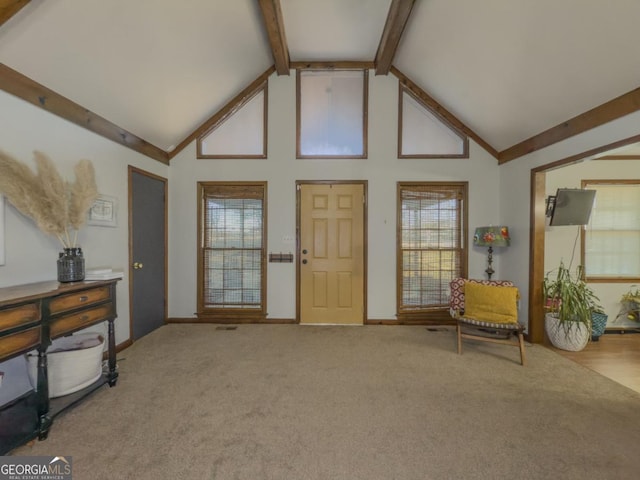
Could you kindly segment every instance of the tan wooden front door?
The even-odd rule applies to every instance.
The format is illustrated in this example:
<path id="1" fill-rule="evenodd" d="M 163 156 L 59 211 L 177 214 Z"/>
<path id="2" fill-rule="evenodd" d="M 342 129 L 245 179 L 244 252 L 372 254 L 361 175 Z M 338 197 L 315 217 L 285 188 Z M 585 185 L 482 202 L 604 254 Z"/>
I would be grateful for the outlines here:
<path id="1" fill-rule="evenodd" d="M 363 324 L 364 318 L 364 206 L 365 196 L 363 184 L 300 184 L 300 215 L 299 219 L 300 233 L 299 267 L 300 291 L 300 324 Z"/>

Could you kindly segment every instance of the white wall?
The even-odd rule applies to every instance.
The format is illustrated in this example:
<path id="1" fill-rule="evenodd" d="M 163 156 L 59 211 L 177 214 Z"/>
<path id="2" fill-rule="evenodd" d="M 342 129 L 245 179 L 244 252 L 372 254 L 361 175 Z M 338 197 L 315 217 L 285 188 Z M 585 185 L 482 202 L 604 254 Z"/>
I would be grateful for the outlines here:
<path id="1" fill-rule="evenodd" d="M 79 234 L 78 241 L 83 250 L 87 267 L 105 265 L 124 269 L 124 279 L 117 284 L 117 296 L 116 345 L 129 339 L 130 324 L 129 313 L 128 244 L 128 213 L 127 166 L 130 164 L 162 176 L 168 177 L 168 167 L 77 126 L 0 90 L 0 149 L 33 167 L 33 150 L 39 150 L 51 157 L 63 177 L 73 180 L 73 166 L 81 159 L 90 159 L 94 165 L 99 192 L 117 197 L 119 204 L 117 228 L 85 226 Z M 5 201 L 5 264 L 0 266 L 0 287 L 57 279 L 56 261 L 61 247 L 57 240 L 40 232 L 32 221 L 21 214 L 9 203 Z M 0 406 L 29 390 L 31 385 L 27 376 L 24 357 L 19 357 L 0 363 L 0 369 L 5 375 L 0 394 Z M 106 336 L 106 323 L 88 328 Z"/>
<path id="2" fill-rule="evenodd" d="M 268 160 L 196 160 L 195 142 L 171 161 L 169 188 L 170 219 L 169 234 L 169 317 L 192 318 L 196 311 L 197 181 L 268 180 L 268 252 L 295 253 L 295 244 L 284 242 L 285 235 L 295 238 L 296 180 L 368 180 L 368 319 L 395 319 L 396 307 L 396 181 L 469 181 L 470 237 L 476 226 L 500 223 L 497 161 L 472 141 L 469 159 L 397 159 L 398 80 L 393 76 L 369 76 L 369 95 L 368 160 L 296 160 L 295 155 L 296 126 L 295 103 L 295 76 L 270 76 L 269 84 Z M 271 319 L 295 319 L 295 264 L 268 264 L 267 281 L 267 312 Z M 473 247 L 470 239 L 469 274 L 474 277 L 483 277 L 486 266 L 486 250 Z M 494 267 L 499 274 L 502 252 L 495 252 Z"/>
<path id="3" fill-rule="evenodd" d="M 640 179 L 640 162 L 624 160 L 594 160 L 579 163 L 547 172 L 546 177 L 546 195 L 555 195 L 557 188 L 581 188 L 581 179 Z M 578 236 L 578 241 L 573 258 L 572 271 L 580 264 L 580 254 L 579 227 L 555 227 L 547 226 L 545 236 L 545 272 L 556 269 L 561 259 L 568 266 L 571 260 L 574 245 Z M 620 299 L 623 293 L 628 290 L 632 283 L 590 283 L 590 286 L 598 297 L 608 317 L 608 327 L 615 327 L 638 326 L 637 322 L 629 321 L 623 316 L 616 320 L 621 308 Z"/>
<path id="4" fill-rule="evenodd" d="M 531 169 L 559 160 L 636 135 L 640 132 L 640 111 L 631 114 L 522 157 L 500 166 L 500 198 L 502 223 L 509 225 L 513 239 L 510 247 L 506 250 L 502 264 L 503 277 L 512 279 L 523 293 L 519 318 L 528 325 L 528 308 L 530 242 L 529 237 L 531 220 L 530 215 Z"/>
<path id="5" fill-rule="evenodd" d="M 87 267 L 106 265 L 125 270 L 125 278 L 117 285 L 117 299 L 116 344 L 122 343 L 129 338 L 128 220 L 128 190 L 127 167 L 132 165 L 164 177 L 169 176 L 167 166 L 77 126 L 0 90 L 0 149 L 33 167 L 33 151 L 38 150 L 48 155 L 56 164 L 62 176 L 70 180 L 74 179 L 73 166 L 81 159 L 90 159 L 94 165 L 99 192 L 118 198 L 118 223 L 117 228 L 86 226 L 80 231 L 78 243 L 82 247 Z M 6 261 L 4 266 L 0 266 L 0 287 L 56 279 L 57 275 L 56 261 L 61 247 L 57 240 L 40 232 L 31 220 L 23 216 L 9 203 L 5 201 L 5 245 Z"/>
<path id="6" fill-rule="evenodd" d="M 471 158 L 438 160 L 396 159 L 398 81 L 392 76 L 370 76 L 369 129 L 369 160 L 295 160 L 295 76 L 270 77 L 269 94 L 269 158 L 265 160 L 196 160 L 194 143 L 172 160 L 170 168 L 63 120 L 6 93 L 0 91 L 0 148 L 21 160 L 30 161 L 33 150 L 38 149 L 51 156 L 65 176 L 72 174 L 72 167 L 81 158 L 91 159 L 95 165 L 99 190 L 120 199 L 118 228 L 86 227 L 79 237 L 89 266 L 107 264 L 125 269 L 125 279 L 118 284 L 118 316 L 115 338 L 119 344 L 129 338 L 127 195 L 127 164 L 169 178 L 169 316 L 174 317 L 193 317 L 196 310 L 196 183 L 200 180 L 268 180 L 268 251 L 294 252 L 295 245 L 282 242 L 284 236 L 295 236 L 295 179 L 365 179 L 369 181 L 369 274 L 368 311 L 370 319 L 393 319 L 395 314 L 395 191 L 397 181 L 420 180 L 469 180 L 470 237 L 475 226 L 501 223 L 509 226 L 512 237 L 511 247 L 495 252 L 496 278 L 511 278 L 523 292 L 528 292 L 530 170 L 536 167 L 637 134 L 640 111 L 498 167 L 496 160 L 471 141 Z M 56 278 L 55 260 L 60 247 L 7 204 L 6 209 L 6 264 L 0 267 L 0 287 Z M 268 264 L 268 313 L 271 318 L 295 318 L 295 269 L 293 264 Z M 469 276 L 482 278 L 486 265 L 486 250 L 470 246 Z M 528 299 L 525 293 L 520 317 L 527 323 Z"/>

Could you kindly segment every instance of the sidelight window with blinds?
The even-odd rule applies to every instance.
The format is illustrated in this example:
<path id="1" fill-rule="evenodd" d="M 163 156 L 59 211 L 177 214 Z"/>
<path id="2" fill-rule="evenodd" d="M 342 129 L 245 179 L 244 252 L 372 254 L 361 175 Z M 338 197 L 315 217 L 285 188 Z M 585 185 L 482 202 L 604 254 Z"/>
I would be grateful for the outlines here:
<path id="1" fill-rule="evenodd" d="M 397 188 L 398 195 L 397 250 L 397 316 L 399 320 L 422 319 L 440 320 L 449 318 L 447 311 L 449 282 L 458 276 L 466 276 L 466 212 L 467 182 L 444 183 L 436 182 L 404 183 L 399 182 Z"/>
<path id="2" fill-rule="evenodd" d="M 266 217 L 266 182 L 247 183 L 243 182 L 232 183 L 200 182 L 199 273 L 199 316 L 208 317 L 255 320 L 264 318 L 266 314 L 265 295 L 266 291 L 265 280 L 266 263 L 265 259 Z"/>

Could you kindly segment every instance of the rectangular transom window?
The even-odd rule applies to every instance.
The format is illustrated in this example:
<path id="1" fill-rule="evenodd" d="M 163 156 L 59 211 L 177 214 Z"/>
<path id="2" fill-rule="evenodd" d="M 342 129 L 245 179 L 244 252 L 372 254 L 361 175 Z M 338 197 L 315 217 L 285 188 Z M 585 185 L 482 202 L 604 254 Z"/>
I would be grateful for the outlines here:
<path id="1" fill-rule="evenodd" d="M 582 230 L 585 273 L 588 280 L 609 281 L 636 281 L 640 279 L 640 180 L 582 180 L 583 188 L 597 190 L 589 224 Z"/>
<path id="2" fill-rule="evenodd" d="M 201 196 L 199 240 L 200 249 L 199 262 L 200 278 L 199 313 L 204 315 L 245 317 L 250 318 L 265 317 L 265 280 L 266 196 L 266 182 L 248 183 L 229 183 L 199 182 Z"/>
<path id="3" fill-rule="evenodd" d="M 398 246 L 397 250 L 398 300 L 397 314 L 400 319 L 418 314 L 424 317 L 425 313 L 434 312 L 433 319 L 446 312 L 448 301 L 448 290 L 450 281 L 457 277 L 466 275 L 466 206 L 467 186 L 466 182 L 454 183 L 423 182 L 419 183 L 398 183 Z"/>
<path id="4" fill-rule="evenodd" d="M 368 70 L 297 70 L 297 158 L 367 158 L 367 114 Z"/>

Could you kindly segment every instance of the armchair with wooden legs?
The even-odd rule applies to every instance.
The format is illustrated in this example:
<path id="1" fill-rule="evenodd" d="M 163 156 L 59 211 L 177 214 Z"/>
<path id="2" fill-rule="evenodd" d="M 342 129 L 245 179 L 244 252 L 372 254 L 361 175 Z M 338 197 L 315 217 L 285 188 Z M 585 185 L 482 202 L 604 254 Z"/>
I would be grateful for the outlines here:
<path id="1" fill-rule="evenodd" d="M 451 316 L 456 320 L 457 342 L 458 354 L 462 354 L 462 340 L 467 339 L 515 346 L 519 348 L 521 365 L 525 366 L 525 356 L 523 332 L 525 327 L 518 322 L 518 304 L 519 294 L 518 290 L 511 281 L 485 280 L 457 278 L 450 282 L 450 291 L 449 304 Z"/>

